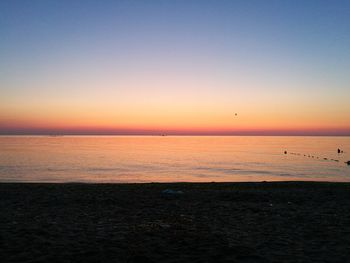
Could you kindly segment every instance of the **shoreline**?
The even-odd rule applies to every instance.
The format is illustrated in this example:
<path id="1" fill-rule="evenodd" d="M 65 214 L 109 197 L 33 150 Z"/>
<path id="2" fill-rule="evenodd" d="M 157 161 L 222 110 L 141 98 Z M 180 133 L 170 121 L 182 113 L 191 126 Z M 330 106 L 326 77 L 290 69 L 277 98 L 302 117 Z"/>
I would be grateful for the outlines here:
<path id="1" fill-rule="evenodd" d="M 350 182 L 344 181 L 330 181 L 308 180 L 294 180 L 286 181 L 280 180 L 282 181 L 220 181 L 214 182 L 216 181 L 210 182 L 201 181 L 195 182 L 188 181 L 160 182 L 82 182 L 56 182 L 34 181 L 0 181 L 0 185 L 4 184 L 5 185 L 52 185 L 98 185 L 102 185 L 100 186 L 109 185 L 122 185 L 126 186 L 139 185 L 170 185 L 168 186 L 175 185 L 216 185 L 214 184 L 221 185 L 246 185 L 253 184 L 251 185 L 257 184 L 255 185 L 262 184 L 272 184 L 276 185 L 283 184 L 342 184 L 350 186 Z"/>

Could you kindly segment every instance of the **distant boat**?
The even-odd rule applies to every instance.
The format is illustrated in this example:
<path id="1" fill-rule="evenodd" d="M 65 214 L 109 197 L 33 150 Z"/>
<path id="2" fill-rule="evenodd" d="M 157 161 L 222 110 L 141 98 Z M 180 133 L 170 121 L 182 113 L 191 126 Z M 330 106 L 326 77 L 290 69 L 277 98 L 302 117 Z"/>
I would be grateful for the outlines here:
<path id="1" fill-rule="evenodd" d="M 49 137 L 63 137 L 63 135 L 56 134 L 53 134 L 49 135 Z"/>

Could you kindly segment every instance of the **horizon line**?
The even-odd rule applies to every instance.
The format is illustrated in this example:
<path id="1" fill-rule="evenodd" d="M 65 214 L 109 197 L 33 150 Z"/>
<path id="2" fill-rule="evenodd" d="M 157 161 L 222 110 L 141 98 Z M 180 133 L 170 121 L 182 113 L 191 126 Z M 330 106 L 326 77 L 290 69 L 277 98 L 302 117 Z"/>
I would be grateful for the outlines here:
<path id="1" fill-rule="evenodd" d="M 0 136 L 50 136 L 54 137 L 65 136 L 158 136 L 162 137 L 167 136 L 214 136 L 212 137 L 219 136 L 225 137 L 232 136 L 278 136 L 285 137 L 292 136 L 299 137 L 306 136 L 323 137 L 321 136 L 328 137 L 349 137 L 350 133 L 231 133 L 233 134 L 225 133 L 72 133 L 13 133 L 1 133 L 0 131 Z"/>
<path id="2" fill-rule="evenodd" d="M 133 129 L 123 128 L 119 129 L 97 128 L 32 128 L 7 128 L 3 127 L 0 131 L 0 135 L 10 136 L 13 135 L 42 135 L 46 136 L 63 135 L 70 135 L 85 136 L 83 135 L 102 136 L 160 136 L 164 135 L 169 136 L 350 136 L 350 128 L 343 128 L 333 129 L 329 128 L 309 129 L 249 129 L 225 130 L 206 129 L 208 130 L 190 129 Z"/>
<path id="3" fill-rule="evenodd" d="M 39 136 L 48 137 L 77 137 L 81 136 L 87 137 L 91 136 L 92 137 L 106 136 L 115 137 L 128 137 L 126 136 L 135 137 L 141 136 L 144 137 L 350 137 L 350 135 L 336 134 L 297 134 L 299 135 L 291 134 L 237 134 L 227 135 L 211 134 L 207 135 L 199 134 L 179 134 L 161 135 L 153 134 L 155 135 L 149 134 L 0 134 L 0 137 L 27 137 L 36 136 L 41 137 Z"/>

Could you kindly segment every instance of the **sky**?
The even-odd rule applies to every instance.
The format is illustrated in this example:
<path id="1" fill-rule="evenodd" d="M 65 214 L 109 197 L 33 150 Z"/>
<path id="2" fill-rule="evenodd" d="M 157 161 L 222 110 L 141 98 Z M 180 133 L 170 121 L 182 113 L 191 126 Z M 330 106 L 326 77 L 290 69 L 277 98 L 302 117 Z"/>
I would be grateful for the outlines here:
<path id="1" fill-rule="evenodd" d="M 251 135 L 350 135 L 350 1 L 257 1 L 193 0 L 105 1 L 1 0 L 0 5 L 0 134 L 116 134 Z"/>

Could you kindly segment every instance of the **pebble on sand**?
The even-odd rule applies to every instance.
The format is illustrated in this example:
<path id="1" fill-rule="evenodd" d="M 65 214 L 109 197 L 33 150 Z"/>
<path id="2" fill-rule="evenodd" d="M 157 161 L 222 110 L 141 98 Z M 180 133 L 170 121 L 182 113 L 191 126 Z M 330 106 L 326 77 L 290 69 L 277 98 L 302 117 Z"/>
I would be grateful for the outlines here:
<path id="1" fill-rule="evenodd" d="M 170 189 L 166 189 L 162 191 L 162 194 L 171 195 L 179 195 L 183 194 L 183 191 L 179 190 L 178 191 Z"/>

